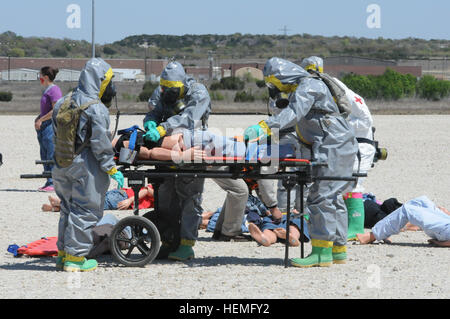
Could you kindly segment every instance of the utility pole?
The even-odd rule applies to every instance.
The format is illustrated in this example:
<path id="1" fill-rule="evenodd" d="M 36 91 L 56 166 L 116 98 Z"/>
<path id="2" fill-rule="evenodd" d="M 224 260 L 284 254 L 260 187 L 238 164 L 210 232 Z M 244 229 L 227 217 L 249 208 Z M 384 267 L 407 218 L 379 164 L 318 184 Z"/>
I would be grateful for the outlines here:
<path id="1" fill-rule="evenodd" d="M 287 26 L 285 26 L 281 29 L 279 29 L 279 31 L 283 31 L 284 32 L 284 36 L 283 53 L 283 58 L 286 58 L 286 54 L 287 40 L 287 32 L 291 30 L 287 29 Z"/>
<path id="2" fill-rule="evenodd" d="M 71 73 L 70 78 L 70 82 L 71 82 L 75 81 L 73 79 L 73 50 L 76 45 L 75 42 L 71 42 L 69 43 L 70 51 L 70 67 Z"/>
<path id="3" fill-rule="evenodd" d="M 446 57 L 445 57 L 441 60 L 443 61 L 442 64 L 442 80 L 445 80 L 446 79 L 445 75 L 446 71 Z"/>
<path id="4" fill-rule="evenodd" d="M 449 57 L 445 56 L 445 73 L 447 74 L 448 73 L 447 60 L 447 58 Z M 444 79 L 446 79 L 445 77 Z"/>
<path id="5" fill-rule="evenodd" d="M 9 50 L 9 45 L 12 43 L 8 42 L 2 42 L 4 43 L 0 43 L 0 45 L 4 45 L 6 47 L 7 51 L 7 55 L 8 61 L 7 59 L 8 65 L 8 81 L 10 81 L 10 76 L 11 62 L 11 58 Z M 13 42 L 12 44 L 14 44 Z"/>
<path id="6" fill-rule="evenodd" d="M 96 57 L 95 42 L 95 0 L 92 0 L 92 57 L 94 58 Z"/>
<path id="7" fill-rule="evenodd" d="M 213 62 L 214 60 L 213 55 L 214 51 L 210 51 L 212 50 L 208 51 L 209 68 L 209 79 L 212 80 L 213 76 Z"/>
<path id="8" fill-rule="evenodd" d="M 9 53 L 8 54 L 8 82 L 10 81 L 10 77 L 11 63 L 11 57 Z"/>
<path id="9" fill-rule="evenodd" d="M 147 41 L 140 45 L 139 46 L 145 49 L 144 67 L 145 77 L 145 81 L 147 81 L 148 73 L 147 61 L 148 57 L 148 53 L 149 45 Z"/>

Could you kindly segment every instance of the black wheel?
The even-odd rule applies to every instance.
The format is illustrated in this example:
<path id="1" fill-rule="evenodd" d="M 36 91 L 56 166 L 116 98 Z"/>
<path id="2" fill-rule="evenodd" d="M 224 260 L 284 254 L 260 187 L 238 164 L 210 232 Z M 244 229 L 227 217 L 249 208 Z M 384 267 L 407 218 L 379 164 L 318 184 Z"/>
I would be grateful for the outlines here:
<path id="1" fill-rule="evenodd" d="M 159 251 L 161 242 L 159 232 L 154 224 L 146 218 L 138 216 L 132 216 L 123 219 L 118 222 L 111 233 L 110 250 L 115 259 L 122 264 L 128 267 L 142 267 L 154 260 Z"/>

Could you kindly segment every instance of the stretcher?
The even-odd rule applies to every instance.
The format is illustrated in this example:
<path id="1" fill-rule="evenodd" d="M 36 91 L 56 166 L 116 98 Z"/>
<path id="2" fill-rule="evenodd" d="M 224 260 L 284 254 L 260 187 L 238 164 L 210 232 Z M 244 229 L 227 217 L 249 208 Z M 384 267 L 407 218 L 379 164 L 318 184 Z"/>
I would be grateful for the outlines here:
<path id="1" fill-rule="evenodd" d="M 350 176 L 318 176 L 316 167 L 326 167 L 327 163 L 314 162 L 304 159 L 289 158 L 257 160 L 239 157 L 206 157 L 202 161 L 184 162 L 175 163 L 171 161 L 137 160 L 132 164 L 120 162 L 117 158 L 117 165 L 135 194 L 133 216 L 122 219 L 114 228 L 111 236 L 110 249 L 115 260 L 128 267 L 141 267 L 153 261 L 159 252 L 160 244 L 160 236 L 157 228 L 149 219 L 139 216 L 139 207 L 138 196 L 139 190 L 147 184 L 151 184 L 154 190 L 154 200 L 155 212 L 159 209 L 158 196 L 159 186 L 168 178 L 195 178 L 234 179 L 251 179 L 255 180 L 262 179 L 281 180 L 287 192 L 287 225 L 290 225 L 291 211 L 291 190 L 298 185 L 301 191 L 297 193 L 301 223 L 300 233 L 304 233 L 303 227 L 304 215 L 304 189 L 307 184 L 320 180 L 337 181 L 352 181 L 356 182 L 358 177 L 366 177 L 366 174 L 354 174 Z M 285 268 L 289 267 L 289 241 L 286 239 L 284 259 Z M 22 175 L 21 178 L 46 178 L 51 175 L 48 171 L 38 175 Z M 304 259 L 304 241 L 300 239 L 300 256 Z M 225 167 L 225 170 L 214 170 L 213 167 Z M 289 227 L 286 227 L 286 238 L 289 238 Z M 37 161 L 36 164 L 44 164 L 49 163 L 44 161 Z M 288 168 L 295 168 L 295 170 L 285 170 Z"/>
<path id="2" fill-rule="evenodd" d="M 178 163 L 159 161 L 137 161 L 131 165 L 126 163 L 118 163 L 124 176 L 128 181 L 128 185 L 137 195 L 140 189 L 145 186 L 146 182 L 154 186 L 155 210 L 158 211 L 158 188 L 168 178 L 177 178 L 252 179 L 256 180 L 263 179 L 281 180 L 287 191 L 287 224 L 289 225 L 291 216 L 291 189 L 300 184 L 300 191 L 297 195 L 300 205 L 299 209 L 301 221 L 301 233 L 304 233 L 303 224 L 304 214 L 304 187 L 308 184 L 318 180 L 355 181 L 359 178 L 367 175 L 361 174 L 340 177 L 332 176 L 317 176 L 315 167 L 326 166 L 328 164 L 314 162 L 304 159 L 287 158 L 279 159 L 275 163 L 271 161 L 249 161 L 243 158 L 215 157 L 206 157 L 203 162 Z M 157 253 L 152 251 L 153 247 L 146 249 L 138 247 L 141 254 L 140 258 L 130 259 L 130 250 L 125 255 L 120 249 L 120 243 L 123 247 L 123 237 L 114 237 L 123 231 L 130 224 L 124 223 L 117 226 L 111 237 L 111 251 L 116 259 L 126 266 L 141 266 L 153 261 Z M 139 211 L 138 198 L 136 195 L 133 214 L 129 221 L 134 223 L 138 222 Z M 289 241 L 286 241 L 285 247 L 284 266 L 289 268 Z M 304 241 L 301 239 L 300 250 L 300 256 L 304 259 Z M 225 170 L 213 170 L 213 166 L 225 167 Z M 289 238 L 289 226 L 286 231 L 286 238 Z M 137 237 L 135 243 L 144 240 Z M 296 170 L 285 170 L 292 167 Z"/>

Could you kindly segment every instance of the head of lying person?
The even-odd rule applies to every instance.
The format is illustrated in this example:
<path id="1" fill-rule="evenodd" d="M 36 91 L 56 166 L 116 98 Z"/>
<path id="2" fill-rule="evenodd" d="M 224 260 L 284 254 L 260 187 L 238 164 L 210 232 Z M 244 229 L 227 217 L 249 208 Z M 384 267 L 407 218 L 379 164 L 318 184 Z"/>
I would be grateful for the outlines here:
<path id="1" fill-rule="evenodd" d="M 146 147 L 144 148 L 151 149 L 156 148 L 161 146 L 164 140 L 164 137 L 157 142 L 153 142 L 144 138 L 143 135 L 146 133 L 140 130 L 137 133 L 135 144 L 135 149 L 138 153 L 141 151 L 141 147 Z M 113 141 L 113 148 L 116 154 L 116 155 L 120 154 L 121 149 L 125 147 L 125 148 L 129 148 L 129 143 L 132 133 L 133 132 L 123 132 L 119 131 L 119 138 Z"/>

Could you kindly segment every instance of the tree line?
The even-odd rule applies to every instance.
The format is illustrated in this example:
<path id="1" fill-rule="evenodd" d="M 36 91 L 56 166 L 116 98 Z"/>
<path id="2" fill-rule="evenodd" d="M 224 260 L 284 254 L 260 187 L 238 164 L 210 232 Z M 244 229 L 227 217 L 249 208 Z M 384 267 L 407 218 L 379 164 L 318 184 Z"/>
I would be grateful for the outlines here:
<path id="1" fill-rule="evenodd" d="M 349 88 L 365 98 L 369 100 L 384 100 L 388 101 L 397 100 L 404 98 L 418 98 L 436 101 L 450 97 L 450 81 L 436 79 L 436 78 L 427 74 L 419 79 L 410 74 L 402 74 L 393 70 L 388 68 L 381 76 L 348 74 L 341 79 Z M 223 78 L 219 81 L 213 81 L 208 87 L 210 94 L 212 100 L 219 101 L 225 100 L 227 96 L 231 95 L 233 102 L 252 102 L 259 101 L 266 103 L 269 99 L 269 97 L 264 80 L 253 79 L 250 74 L 244 78 L 232 77 Z M 159 84 L 155 82 L 146 82 L 138 99 L 143 102 L 147 101 Z"/>
<path id="2" fill-rule="evenodd" d="M 410 38 L 394 40 L 380 37 L 376 39 L 349 37 L 332 37 L 316 36 L 308 34 L 296 34 L 287 36 L 279 35 L 260 35 L 235 33 L 230 35 L 216 35 L 212 34 L 198 35 L 141 35 L 131 36 L 112 43 L 96 46 L 96 51 L 99 56 L 106 58 L 154 58 L 159 59 L 170 58 L 194 60 L 205 59 L 212 53 L 221 59 L 265 59 L 274 56 L 283 56 L 288 59 L 299 59 L 306 56 L 315 55 L 326 57 L 344 55 L 349 55 L 390 60 L 394 60 L 414 58 L 419 59 L 446 57 L 450 55 L 450 41 L 433 39 L 429 40 Z M 69 39 L 40 38 L 36 37 L 23 37 L 10 31 L 0 34 L 0 55 L 16 57 L 62 57 L 85 58 L 90 57 L 91 53 L 90 43 L 86 41 L 77 41 Z"/>
<path id="3" fill-rule="evenodd" d="M 350 74 L 345 75 L 342 80 L 350 89 L 367 99 L 398 100 L 402 98 L 419 98 L 436 101 L 446 98 L 450 96 L 450 81 L 437 79 L 430 75 L 425 75 L 419 79 L 410 74 L 402 74 L 393 70 L 388 68 L 383 75 L 377 76 L 370 75 L 366 76 L 362 75 Z"/>

